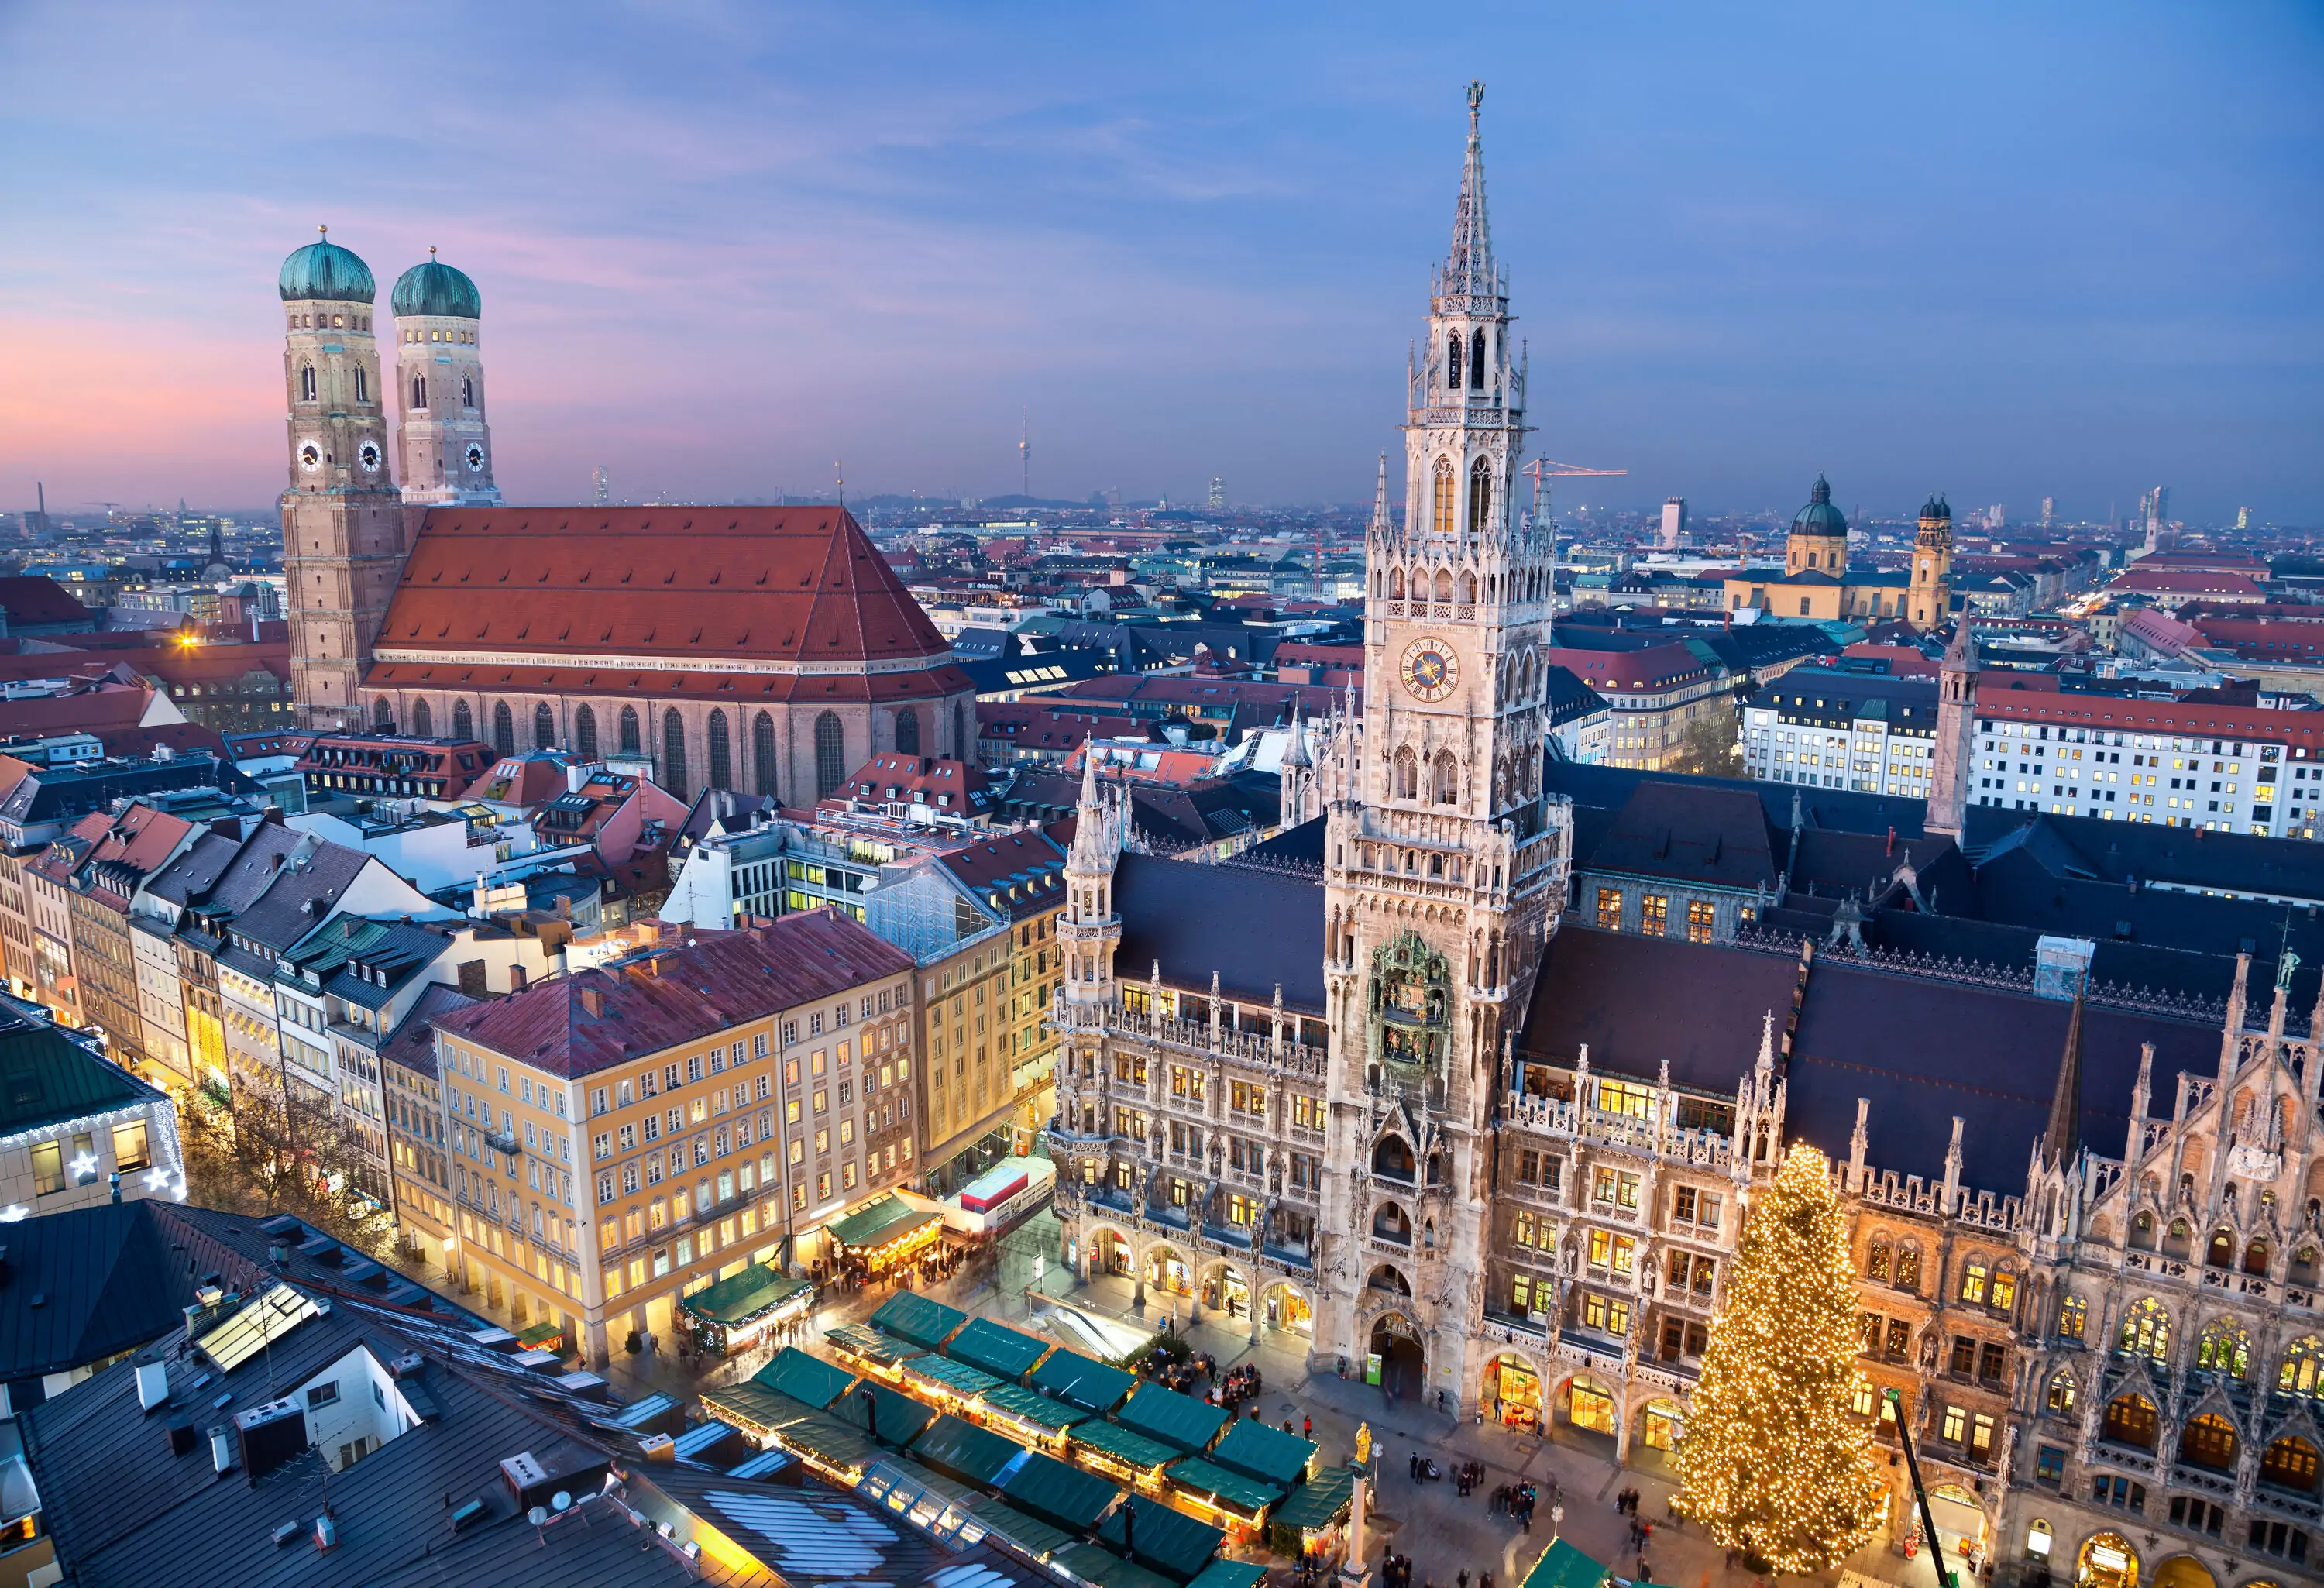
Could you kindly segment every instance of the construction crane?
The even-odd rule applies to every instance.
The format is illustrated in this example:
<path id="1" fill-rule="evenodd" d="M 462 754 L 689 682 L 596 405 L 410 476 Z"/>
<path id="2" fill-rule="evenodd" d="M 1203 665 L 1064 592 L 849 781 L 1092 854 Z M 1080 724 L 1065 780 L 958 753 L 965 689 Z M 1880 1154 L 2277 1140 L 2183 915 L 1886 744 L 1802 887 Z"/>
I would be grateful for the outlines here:
<path id="1" fill-rule="evenodd" d="M 1537 459 L 1519 472 L 1534 477 L 1537 481 L 1543 477 L 1589 476 L 1622 476 L 1628 475 L 1628 469 L 1600 469 Z"/>

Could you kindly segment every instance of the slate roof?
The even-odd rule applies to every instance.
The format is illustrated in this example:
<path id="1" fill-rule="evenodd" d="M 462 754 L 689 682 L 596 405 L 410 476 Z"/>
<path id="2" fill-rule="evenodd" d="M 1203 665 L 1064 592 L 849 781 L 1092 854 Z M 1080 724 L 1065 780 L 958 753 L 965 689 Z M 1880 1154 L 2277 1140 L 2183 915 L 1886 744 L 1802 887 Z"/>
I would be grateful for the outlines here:
<path id="1" fill-rule="evenodd" d="M 143 1103 L 163 1103 L 166 1094 L 92 1052 L 51 1024 L 32 1020 L 0 1003 L 0 1134 L 13 1135 Z"/>
<path id="2" fill-rule="evenodd" d="M 182 1308 L 191 1302 L 202 1274 L 217 1268 L 219 1253 L 198 1241 L 199 1256 L 187 1255 L 189 1231 L 164 1202 L 143 1199 L 68 1210 L 19 1221 L 7 1228 L 0 1272 L 0 1381 L 31 1378 L 90 1364 L 152 1341 L 184 1325 Z M 234 1287 L 255 1283 L 263 1277 L 256 1264 L 232 1262 Z"/>
<path id="3" fill-rule="evenodd" d="M 1118 975 L 1128 983 L 1145 983 L 1157 960 L 1167 983 L 1206 991 L 1215 971 L 1223 994 L 1246 1002 L 1268 1002 L 1280 984 L 1286 1009 L 1321 1014 L 1325 1009 L 1323 971 L 1323 888 L 1320 878 L 1270 873 L 1248 867 L 1222 867 L 1126 854 L 1119 861 L 1112 885 L 1116 909 L 1125 924 L 1116 963 Z"/>
<path id="4" fill-rule="evenodd" d="M 1589 852 L 1586 867 L 1727 888 L 1775 887 L 1781 878 L 1762 801 L 1748 789 L 1729 786 L 1701 787 L 1667 782 L 1645 782 L 1636 787 L 1611 825 Z"/>
<path id="5" fill-rule="evenodd" d="M 447 1034 L 569 1077 L 582 1076 L 790 1008 L 828 998 L 872 980 L 910 971 L 914 960 L 835 909 L 794 914 L 745 931 L 703 934 L 689 946 L 657 950 L 619 968 L 596 968 L 549 981 L 449 1015 L 439 1023 Z"/>
<path id="6" fill-rule="evenodd" d="M 382 1061 L 397 1065 L 414 1075 L 431 1081 L 438 1076 L 433 1023 L 482 1002 L 446 983 L 432 983 L 422 990 L 405 1017 L 379 1049 Z"/>

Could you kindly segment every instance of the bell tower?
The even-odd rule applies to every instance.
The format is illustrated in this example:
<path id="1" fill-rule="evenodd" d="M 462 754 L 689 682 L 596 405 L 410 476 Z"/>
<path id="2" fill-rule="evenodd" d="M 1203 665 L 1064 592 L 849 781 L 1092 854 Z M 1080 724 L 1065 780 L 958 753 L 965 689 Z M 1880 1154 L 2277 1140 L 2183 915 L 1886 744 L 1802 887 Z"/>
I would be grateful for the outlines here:
<path id="1" fill-rule="evenodd" d="M 1950 613 L 1950 567 L 1953 541 L 1950 504 L 1941 496 L 1932 495 L 1920 512 L 1908 590 L 1908 620 L 1914 627 L 1925 632 L 1942 625 Z"/>
<path id="2" fill-rule="evenodd" d="M 480 294 L 466 274 L 437 260 L 432 246 L 429 259 L 404 272 L 392 289 L 392 304 L 396 319 L 398 399 L 401 405 L 398 460 L 405 503 L 418 509 L 438 504 L 497 505 L 502 498 L 494 485 L 480 352 Z"/>
<path id="3" fill-rule="evenodd" d="M 1460 1398 L 1470 1379 L 1468 1345 L 1482 1305 L 1488 1185 L 1485 1130 L 1501 1090 L 1504 1046 L 1520 1020 L 1563 882 L 1563 818 L 1541 798 L 1553 548 L 1547 525 L 1512 512 L 1526 424 L 1526 355 L 1511 345 L 1507 280 L 1492 259 L 1479 130 L 1483 87 L 1471 84 L 1467 150 L 1448 255 L 1433 275 L 1425 349 L 1408 367 L 1405 517 L 1395 522 L 1384 485 L 1367 534 L 1366 692 L 1360 725 L 1333 748 L 1351 776 L 1325 777 L 1326 984 L 1330 1002 L 1329 1128 L 1322 1221 L 1328 1272 L 1315 1347 L 1359 1362 L 1382 1342 L 1420 1355 L 1421 1390 Z"/>
<path id="4" fill-rule="evenodd" d="M 368 266 L 352 252 L 329 241 L 324 236 L 289 255 L 279 272 L 278 286 L 285 317 L 290 483 L 281 500 L 294 701 L 300 727 L 337 732 L 366 724 L 358 690 L 362 675 L 407 550 L 401 501 L 389 467 L 387 427 L 373 319 L 376 287 Z"/>

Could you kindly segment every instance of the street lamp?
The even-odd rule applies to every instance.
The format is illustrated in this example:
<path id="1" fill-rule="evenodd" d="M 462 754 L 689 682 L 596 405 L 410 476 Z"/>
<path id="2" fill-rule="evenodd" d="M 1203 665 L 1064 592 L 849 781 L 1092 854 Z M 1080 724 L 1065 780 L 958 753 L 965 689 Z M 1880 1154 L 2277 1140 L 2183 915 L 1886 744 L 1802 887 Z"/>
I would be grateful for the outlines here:
<path id="1" fill-rule="evenodd" d="M 1558 1540 L 1562 1531 L 1562 1523 L 1565 1509 L 1561 1500 L 1553 1503 L 1551 1513 L 1553 1527 L 1552 1544 Z"/>

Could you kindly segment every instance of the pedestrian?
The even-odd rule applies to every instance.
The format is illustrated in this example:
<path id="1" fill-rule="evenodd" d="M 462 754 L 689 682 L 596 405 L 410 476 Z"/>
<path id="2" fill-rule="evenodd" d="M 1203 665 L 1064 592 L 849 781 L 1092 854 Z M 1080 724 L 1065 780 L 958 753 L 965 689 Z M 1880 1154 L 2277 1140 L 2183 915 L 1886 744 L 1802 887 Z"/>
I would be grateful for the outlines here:
<path id="1" fill-rule="evenodd" d="M 1303 1416 L 1301 1435 L 1303 1438 L 1312 1439 L 1312 1417 Z"/>
<path id="2" fill-rule="evenodd" d="M 1467 1588 L 1470 1574 L 1466 1567 L 1462 1567 L 1457 1574 L 1456 1581 L 1459 1588 Z"/>

